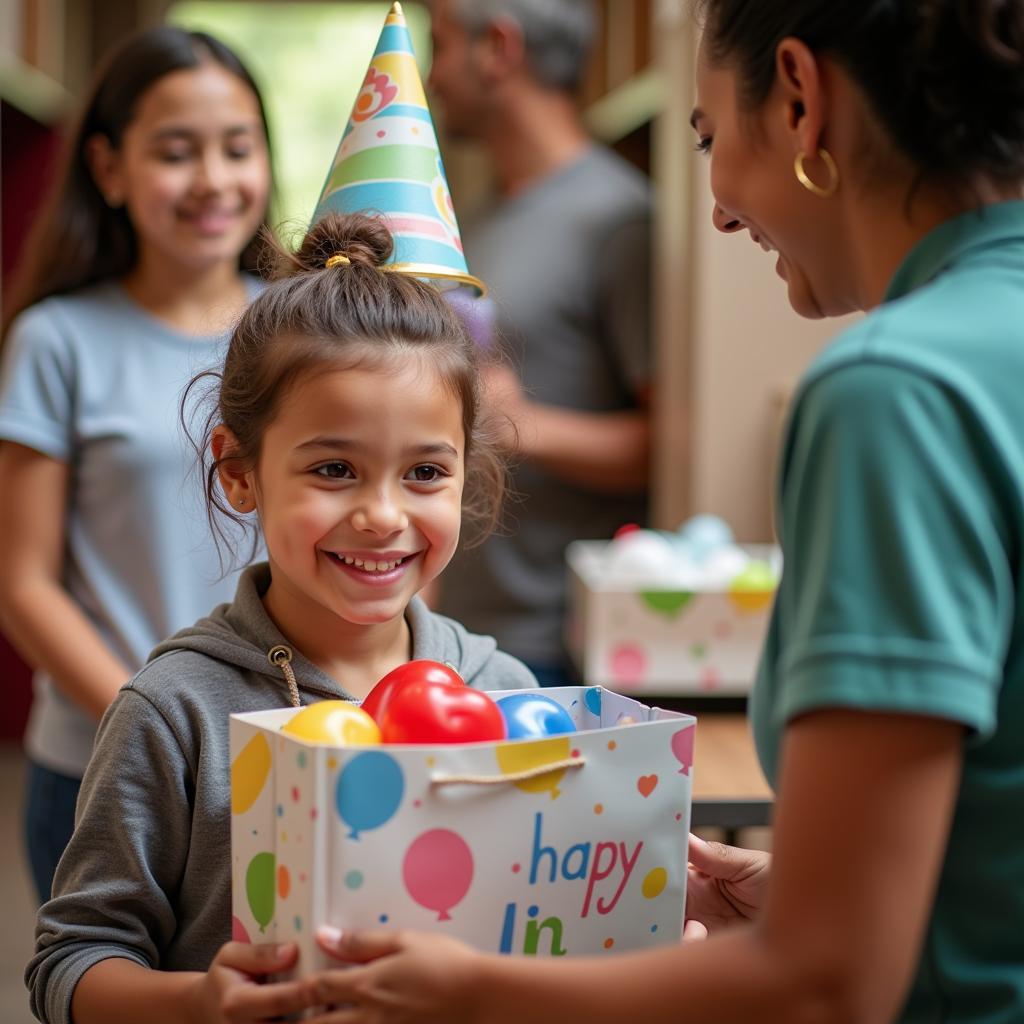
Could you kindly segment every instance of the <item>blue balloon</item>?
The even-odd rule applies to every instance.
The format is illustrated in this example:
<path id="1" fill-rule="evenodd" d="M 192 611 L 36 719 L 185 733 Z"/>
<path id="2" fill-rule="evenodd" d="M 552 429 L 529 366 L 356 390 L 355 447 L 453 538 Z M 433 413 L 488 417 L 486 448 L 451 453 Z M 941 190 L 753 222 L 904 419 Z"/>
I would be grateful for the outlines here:
<path id="1" fill-rule="evenodd" d="M 719 517 L 711 515 L 697 515 L 685 521 L 679 528 L 678 534 L 690 549 L 692 554 L 698 561 L 702 561 L 707 555 L 720 548 L 733 544 L 733 533 L 727 523 Z"/>
<path id="2" fill-rule="evenodd" d="M 501 698 L 496 702 L 505 720 L 509 739 L 534 738 L 564 734 L 576 731 L 575 723 L 569 713 L 555 700 L 542 694 L 530 691 L 511 695 Z"/>
<path id="3" fill-rule="evenodd" d="M 587 689 L 584 694 L 585 705 L 590 712 L 599 718 L 602 713 L 602 691 L 600 687 L 595 686 Z"/>
<path id="4" fill-rule="evenodd" d="M 358 840 L 360 831 L 376 828 L 388 821 L 398 809 L 404 792 L 404 777 L 401 767 L 391 755 L 377 751 L 368 751 L 357 755 L 342 768 L 337 781 L 335 798 L 338 814 L 350 829 L 349 838 Z"/>

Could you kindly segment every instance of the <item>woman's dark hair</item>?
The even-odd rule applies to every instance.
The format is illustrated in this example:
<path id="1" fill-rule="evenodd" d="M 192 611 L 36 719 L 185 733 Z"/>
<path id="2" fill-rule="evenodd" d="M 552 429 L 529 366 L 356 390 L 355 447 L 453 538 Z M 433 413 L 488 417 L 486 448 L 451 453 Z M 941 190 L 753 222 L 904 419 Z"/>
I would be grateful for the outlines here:
<path id="1" fill-rule="evenodd" d="M 720 0 L 698 0 L 705 24 L 705 49 L 712 60 L 739 68 L 742 101 L 748 109 L 755 109 L 767 98 L 775 79 L 775 51 L 781 39 L 795 36 L 816 52 L 828 55 L 840 63 L 860 86 L 895 147 L 915 164 L 922 178 L 961 184 L 978 175 L 1001 183 L 1024 179 L 1024 0 Z"/>
<path id="2" fill-rule="evenodd" d="M 94 180 L 86 156 L 87 141 L 94 135 L 104 135 L 114 149 L 119 148 L 142 95 L 158 80 L 171 73 L 214 62 L 244 82 L 255 96 L 269 147 L 269 131 L 261 95 L 249 71 L 235 53 L 217 39 L 205 33 L 166 25 L 133 35 L 107 56 L 98 68 L 81 111 L 67 139 L 49 202 L 30 238 L 14 300 L 4 314 L 4 330 L 18 313 L 44 298 L 128 273 L 137 259 L 137 237 L 126 211 L 109 207 Z M 256 271 L 263 233 L 259 231 L 240 256 L 240 269 Z"/>
<path id="3" fill-rule="evenodd" d="M 241 517 L 224 498 L 217 479 L 220 465 L 231 462 L 247 471 L 257 466 L 263 437 L 289 392 L 308 375 L 323 368 L 394 367 L 420 359 L 428 361 L 460 406 L 465 440 L 466 480 L 463 502 L 464 518 L 478 529 L 477 542 L 496 526 L 505 489 L 505 468 L 482 414 L 476 349 L 454 309 L 435 286 L 385 267 L 395 243 L 384 221 L 376 217 L 330 213 L 314 223 L 294 254 L 269 241 L 279 256 L 274 281 L 245 309 L 232 334 L 222 371 L 202 373 L 192 380 L 182 402 L 182 422 L 203 467 L 208 516 L 216 541 L 234 554 L 234 538 L 222 516 L 243 530 L 252 526 L 252 517 Z M 213 376 L 216 396 L 199 437 L 189 429 L 188 395 L 199 381 Z M 220 423 L 230 430 L 235 443 L 216 460 L 209 449 L 214 431 Z M 349 262 L 328 267 L 326 262 L 339 254 Z"/>

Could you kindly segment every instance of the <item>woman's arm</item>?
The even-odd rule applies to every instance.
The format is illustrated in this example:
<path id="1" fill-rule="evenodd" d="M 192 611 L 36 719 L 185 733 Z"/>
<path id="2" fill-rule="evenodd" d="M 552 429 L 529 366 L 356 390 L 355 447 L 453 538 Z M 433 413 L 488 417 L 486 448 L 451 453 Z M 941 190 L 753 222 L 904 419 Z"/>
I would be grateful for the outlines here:
<path id="1" fill-rule="evenodd" d="M 96 718 L 101 716 L 121 686 L 133 673 L 110 649 L 60 583 L 65 552 L 65 513 L 70 473 L 69 465 L 18 443 L 0 442 L 0 490 L 4 495 L 0 508 L 0 624 L 11 643 L 31 665 L 46 670 L 70 698 Z"/>
<path id="2" fill-rule="evenodd" d="M 528 1014 L 531 1024 L 561 1024 L 569 1018 L 616 1024 L 629 1018 L 651 1024 L 675 1022 L 849 1022 L 874 1023 L 894 1019 L 905 999 L 918 959 L 948 835 L 962 763 L 962 726 L 919 716 L 829 710 L 807 714 L 787 728 L 776 816 L 775 853 L 764 912 L 752 926 L 735 928 L 705 942 L 613 957 L 563 961 L 495 957 L 417 934 L 357 933 L 328 944 L 343 959 L 372 962 L 362 968 L 327 972 L 318 978 L 318 994 L 325 1001 L 358 1003 L 347 1023 L 442 1020 L 513 1024 Z"/>

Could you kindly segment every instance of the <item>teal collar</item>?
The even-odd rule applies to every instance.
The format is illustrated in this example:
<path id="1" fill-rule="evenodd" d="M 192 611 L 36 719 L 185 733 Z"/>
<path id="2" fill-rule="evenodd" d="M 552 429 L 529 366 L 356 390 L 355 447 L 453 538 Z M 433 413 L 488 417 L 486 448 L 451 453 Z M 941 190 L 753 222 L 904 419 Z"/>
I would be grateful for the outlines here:
<path id="1" fill-rule="evenodd" d="M 899 298 L 924 285 L 969 251 L 1013 239 L 1024 240 L 1024 201 L 1014 200 L 977 208 L 943 223 L 931 231 L 914 246 L 902 262 L 890 282 L 884 300 L 889 301 Z"/>

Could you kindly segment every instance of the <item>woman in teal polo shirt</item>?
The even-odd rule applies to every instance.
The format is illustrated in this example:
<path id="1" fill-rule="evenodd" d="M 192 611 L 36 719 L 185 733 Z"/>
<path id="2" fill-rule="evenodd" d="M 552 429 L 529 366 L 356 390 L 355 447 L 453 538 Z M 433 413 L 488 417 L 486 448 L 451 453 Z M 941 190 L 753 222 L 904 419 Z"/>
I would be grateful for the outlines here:
<path id="1" fill-rule="evenodd" d="M 752 706 L 758 750 L 778 793 L 774 863 L 754 920 L 685 946 L 597 960 L 501 959 L 434 937 L 383 933 L 321 936 L 325 950 L 367 965 L 318 977 L 318 997 L 349 1006 L 328 1019 L 341 1021 L 684 1021 L 1019 1022 L 1024 1020 L 1024 201 L 1024 0 L 705 0 L 694 126 L 710 160 L 716 225 L 773 249 L 794 309 L 807 317 L 870 311 L 815 362 L 799 389 L 783 450 L 778 513 L 786 566 Z M 690 912 L 710 923 L 713 915 L 695 901 Z"/>

